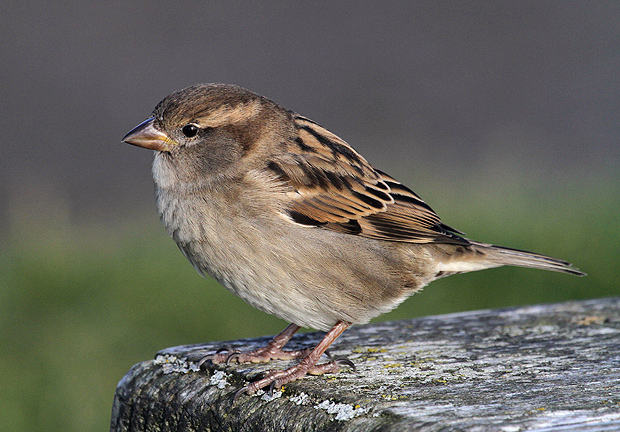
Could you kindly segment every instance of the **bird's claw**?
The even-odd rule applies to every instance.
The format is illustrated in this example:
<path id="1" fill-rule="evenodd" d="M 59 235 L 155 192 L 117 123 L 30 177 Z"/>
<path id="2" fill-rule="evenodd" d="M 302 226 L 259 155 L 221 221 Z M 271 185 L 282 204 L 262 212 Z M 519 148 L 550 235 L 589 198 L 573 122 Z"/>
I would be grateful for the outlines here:
<path id="1" fill-rule="evenodd" d="M 346 358 L 341 358 L 339 359 L 333 360 L 341 366 L 349 367 L 350 368 L 354 371 L 356 371 L 356 367 L 355 365 L 350 359 Z"/>
<path id="2" fill-rule="evenodd" d="M 228 347 L 221 347 L 213 354 L 209 354 L 203 357 L 198 363 L 198 367 L 201 368 L 206 362 L 210 360 L 214 364 L 218 364 L 225 363 L 227 366 L 235 356 L 239 356 L 241 353 L 239 350 Z"/>
<path id="3" fill-rule="evenodd" d="M 242 394 L 246 393 L 250 394 L 248 392 L 248 386 L 244 386 L 236 392 L 233 398 L 233 403 L 235 403 L 239 398 Z"/>
<path id="4" fill-rule="evenodd" d="M 238 363 L 238 361 L 241 354 L 241 352 L 240 351 L 235 351 L 228 355 L 225 361 L 225 364 L 228 365 L 236 358 Z"/>

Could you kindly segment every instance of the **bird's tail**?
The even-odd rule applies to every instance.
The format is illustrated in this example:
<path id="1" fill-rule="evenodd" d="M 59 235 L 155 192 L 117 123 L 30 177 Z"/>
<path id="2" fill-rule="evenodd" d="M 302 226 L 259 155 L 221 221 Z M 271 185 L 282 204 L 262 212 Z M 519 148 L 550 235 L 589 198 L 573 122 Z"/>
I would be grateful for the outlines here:
<path id="1" fill-rule="evenodd" d="M 579 276 L 587 275 L 566 261 L 535 253 L 494 245 L 470 241 L 470 245 L 463 247 L 457 247 L 450 253 L 444 256 L 446 260 L 440 260 L 437 267 L 437 277 L 446 276 L 450 274 L 461 273 L 506 265 L 540 269 L 562 272 Z"/>
<path id="2" fill-rule="evenodd" d="M 475 248 L 481 248 L 487 254 L 486 259 L 492 262 L 496 262 L 501 265 L 508 265 L 532 268 L 562 272 L 579 276 L 585 276 L 586 274 L 572 266 L 572 264 L 566 261 L 535 253 L 504 247 L 472 242 Z"/>

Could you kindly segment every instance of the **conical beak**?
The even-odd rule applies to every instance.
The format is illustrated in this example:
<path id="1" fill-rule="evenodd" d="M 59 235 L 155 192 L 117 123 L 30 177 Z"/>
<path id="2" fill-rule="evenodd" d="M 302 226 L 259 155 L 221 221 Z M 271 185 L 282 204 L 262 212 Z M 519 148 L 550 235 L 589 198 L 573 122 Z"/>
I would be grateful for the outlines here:
<path id="1" fill-rule="evenodd" d="M 159 151 L 169 151 L 176 143 L 172 140 L 164 133 L 157 129 L 154 125 L 154 118 L 152 117 L 137 126 L 128 133 L 125 136 L 122 141 L 126 143 L 148 149 Z"/>

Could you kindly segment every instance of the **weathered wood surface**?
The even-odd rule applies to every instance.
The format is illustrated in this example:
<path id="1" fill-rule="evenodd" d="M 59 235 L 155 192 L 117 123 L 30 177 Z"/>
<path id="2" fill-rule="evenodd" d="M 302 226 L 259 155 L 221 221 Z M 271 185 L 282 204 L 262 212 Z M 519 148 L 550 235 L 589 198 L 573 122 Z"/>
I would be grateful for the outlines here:
<path id="1" fill-rule="evenodd" d="M 203 370 L 196 370 L 196 363 L 202 356 L 223 346 L 253 350 L 269 338 L 170 348 L 158 353 L 156 359 L 136 364 L 119 383 L 113 406 L 111 431 L 406 431 L 620 431 L 620 297 L 587 301 L 509 309 L 479 311 L 354 327 L 344 333 L 331 350 L 333 356 L 346 356 L 356 364 L 358 370 L 320 377 L 310 377 L 286 386 L 283 392 L 253 396 L 243 395 L 233 402 L 235 392 L 259 372 L 275 366 L 282 368 L 292 363 L 281 361 L 266 365 L 203 366 Z M 296 336 L 289 345 L 293 348 L 316 344 L 322 336 L 321 332 Z"/>

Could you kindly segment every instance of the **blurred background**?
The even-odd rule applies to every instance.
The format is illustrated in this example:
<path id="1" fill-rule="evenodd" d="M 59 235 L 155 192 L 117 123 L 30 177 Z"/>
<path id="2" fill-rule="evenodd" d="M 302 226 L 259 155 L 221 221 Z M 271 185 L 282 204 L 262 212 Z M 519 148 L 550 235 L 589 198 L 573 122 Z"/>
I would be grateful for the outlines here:
<path id="1" fill-rule="evenodd" d="M 7 0 L 0 19 L 1 93 L 0 193 L 0 429 L 7 431 L 99 431 L 108 429 L 115 386 L 132 365 L 169 346 L 274 334 L 288 324 L 251 308 L 212 281 L 200 278 L 165 233 L 154 208 L 150 152 L 119 142 L 123 135 L 147 117 L 158 101 L 173 91 L 198 82 L 238 83 L 320 123 L 356 147 L 375 167 L 385 170 L 419 193 L 448 223 L 474 239 L 540 252 L 569 260 L 590 275 L 584 278 L 526 269 L 505 268 L 442 279 L 378 320 L 394 320 L 441 313 L 619 295 L 620 245 L 620 3 L 614 1 L 326 2 L 145 1 L 121 2 Z"/>

